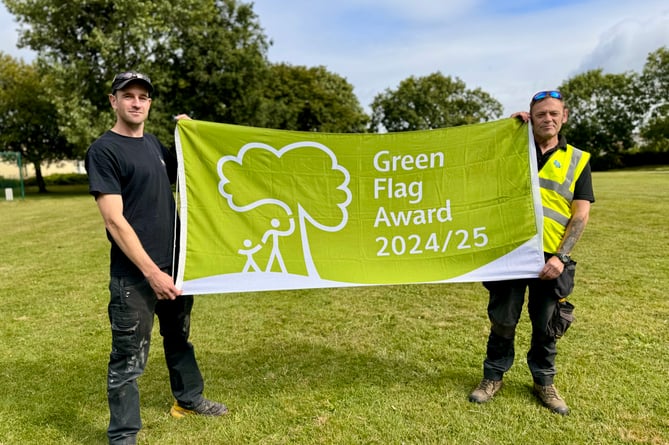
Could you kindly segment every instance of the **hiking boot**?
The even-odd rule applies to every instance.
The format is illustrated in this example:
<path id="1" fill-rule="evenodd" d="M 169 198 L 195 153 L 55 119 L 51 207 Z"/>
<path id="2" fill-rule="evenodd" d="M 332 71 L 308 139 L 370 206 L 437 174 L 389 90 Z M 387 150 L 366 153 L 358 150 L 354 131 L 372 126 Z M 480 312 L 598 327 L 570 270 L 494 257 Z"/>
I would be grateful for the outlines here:
<path id="1" fill-rule="evenodd" d="M 223 404 L 203 398 L 198 405 L 195 406 L 191 409 L 187 409 L 179 405 L 176 400 L 170 411 L 171 416 L 177 418 L 182 418 L 189 415 L 218 416 L 224 415 L 228 413 L 228 408 Z"/>
<path id="2" fill-rule="evenodd" d="M 484 378 L 474 390 L 470 393 L 469 398 L 469 402 L 482 403 L 488 402 L 501 388 L 502 386 L 502 380 L 492 380 Z"/>
<path id="3" fill-rule="evenodd" d="M 555 413 L 563 415 L 568 415 L 570 410 L 563 399 L 559 395 L 556 388 L 553 384 L 544 386 L 534 383 L 534 392 L 541 402 L 545 406 Z"/>

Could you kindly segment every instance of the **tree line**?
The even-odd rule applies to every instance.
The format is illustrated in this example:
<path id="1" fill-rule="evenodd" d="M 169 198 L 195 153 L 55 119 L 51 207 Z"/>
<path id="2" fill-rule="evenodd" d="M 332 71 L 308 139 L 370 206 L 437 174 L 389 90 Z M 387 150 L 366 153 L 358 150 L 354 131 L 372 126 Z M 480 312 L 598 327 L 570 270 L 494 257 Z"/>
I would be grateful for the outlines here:
<path id="1" fill-rule="evenodd" d="M 421 130 L 484 122 L 502 117 L 502 105 L 481 88 L 469 89 L 463 80 L 437 72 L 423 77 L 412 76 L 376 95 L 371 104 L 371 116 L 365 113 L 353 91 L 353 86 L 343 77 L 321 66 L 311 67 L 269 62 L 267 55 L 271 42 L 251 4 L 236 0 L 155 0 L 149 3 L 132 0 L 96 0 L 87 2 L 2 0 L 21 25 L 19 45 L 36 51 L 36 60 L 28 64 L 0 52 L 0 151 L 21 151 L 25 161 L 34 164 L 40 190 L 45 190 L 40 168 L 41 164 L 64 159 L 81 159 L 90 143 L 113 124 L 114 117 L 107 98 L 112 77 L 120 71 L 135 70 L 149 74 L 155 86 L 155 100 L 146 129 L 166 142 L 172 139 L 175 109 L 202 120 L 289 130 L 335 132 L 365 132 Z M 571 117 L 564 131 L 570 142 L 593 153 L 593 169 L 620 167 L 643 160 L 668 163 L 669 144 L 669 49 L 662 47 L 649 54 L 642 73 L 605 74 L 600 68 L 577 75 L 556 86 L 565 94 Z"/>

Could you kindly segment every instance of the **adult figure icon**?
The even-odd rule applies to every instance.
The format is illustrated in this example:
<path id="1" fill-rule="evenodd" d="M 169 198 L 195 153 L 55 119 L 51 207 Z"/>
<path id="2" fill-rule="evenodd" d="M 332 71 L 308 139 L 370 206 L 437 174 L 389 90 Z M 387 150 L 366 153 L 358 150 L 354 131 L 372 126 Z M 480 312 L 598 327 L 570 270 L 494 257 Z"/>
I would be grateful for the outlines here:
<path id="1" fill-rule="evenodd" d="M 291 235 L 295 229 L 295 223 L 293 218 L 289 218 L 289 229 L 282 231 L 277 229 L 282 225 L 278 218 L 273 218 L 270 225 L 274 228 L 269 230 L 263 235 L 262 240 L 263 244 L 266 244 L 271 237 L 272 248 L 265 272 L 271 272 L 275 261 L 277 261 L 282 273 L 288 273 L 280 251 L 279 244 L 279 237 Z"/>

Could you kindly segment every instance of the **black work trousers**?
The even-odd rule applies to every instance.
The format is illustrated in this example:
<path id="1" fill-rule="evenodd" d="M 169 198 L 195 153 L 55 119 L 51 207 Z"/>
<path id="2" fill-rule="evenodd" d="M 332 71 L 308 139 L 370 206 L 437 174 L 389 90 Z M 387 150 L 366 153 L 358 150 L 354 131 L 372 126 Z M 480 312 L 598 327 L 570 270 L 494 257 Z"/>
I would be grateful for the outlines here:
<path id="1" fill-rule="evenodd" d="M 112 334 L 112 349 L 108 366 L 107 390 L 110 413 L 110 421 L 107 434 L 110 444 L 134 444 L 137 433 L 141 428 L 139 393 L 137 379 L 144 371 L 147 361 L 155 313 L 158 317 L 172 393 L 175 399 L 185 408 L 190 408 L 201 401 L 203 389 L 203 380 L 195 358 L 193 346 L 188 342 L 190 327 L 190 315 L 193 304 L 193 296 L 180 296 L 173 300 L 158 300 L 147 281 L 113 276 L 110 281 L 110 301 L 108 308 Z"/>
<path id="2" fill-rule="evenodd" d="M 486 357 L 484 361 L 484 379 L 500 380 L 513 364 L 515 355 L 514 343 L 516 328 L 520 318 L 525 298 L 526 289 L 528 291 L 528 310 L 532 328 L 531 344 L 527 356 L 527 362 L 535 383 L 542 385 L 551 385 L 556 374 L 555 359 L 557 353 L 555 336 L 548 333 L 548 325 L 559 302 L 555 292 L 557 280 L 541 280 L 537 278 L 489 282 L 483 283 L 489 292 L 488 314 L 491 324 L 491 330 L 488 339 Z"/>

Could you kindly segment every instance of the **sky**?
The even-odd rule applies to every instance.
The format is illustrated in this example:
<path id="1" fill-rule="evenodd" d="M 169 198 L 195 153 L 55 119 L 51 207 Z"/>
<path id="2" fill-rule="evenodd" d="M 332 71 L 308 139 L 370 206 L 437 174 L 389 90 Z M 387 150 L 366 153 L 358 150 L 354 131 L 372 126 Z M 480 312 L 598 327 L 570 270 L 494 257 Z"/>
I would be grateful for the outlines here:
<path id="1" fill-rule="evenodd" d="M 366 112 L 376 95 L 388 89 L 396 89 L 401 81 L 411 76 L 422 77 L 436 72 L 462 80 L 468 89 L 480 88 L 502 103 L 505 115 L 528 108 L 529 98 L 537 91 L 555 88 L 568 79 L 587 70 L 601 68 L 607 73 L 640 72 L 649 53 L 663 46 L 669 47 L 669 3 L 663 0 L 314 0 L 253 0 L 254 9 L 267 36 L 272 42 L 268 55 L 270 61 L 311 67 L 321 66 L 347 79 Z M 0 1 L 0 51 L 28 61 L 35 57 L 31 51 L 16 49 L 18 25 Z"/>

